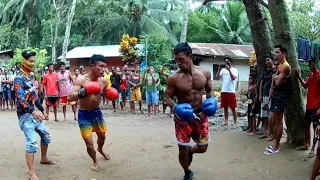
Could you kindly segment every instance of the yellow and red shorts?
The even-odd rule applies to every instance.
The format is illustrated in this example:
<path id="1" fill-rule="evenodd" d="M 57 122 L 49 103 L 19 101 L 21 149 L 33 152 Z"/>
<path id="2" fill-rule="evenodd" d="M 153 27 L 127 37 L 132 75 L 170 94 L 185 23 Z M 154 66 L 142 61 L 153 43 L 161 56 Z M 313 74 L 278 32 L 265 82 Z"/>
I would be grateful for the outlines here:
<path id="1" fill-rule="evenodd" d="M 105 121 L 104 121 L 102 113 L 99 107 L 92 110 L 83 110 L 79 109 L 78 112 L 78 122 L 80 129 L 81 134 L 84 139 L 90 137 L 92 134 L 92 132 L 100 133 L 104 133 L 107 131 L 107 127 Z"/>
<path id="2" fill-rule="evenodd" d="M 60 103 L 58 103 L 62 106 L 71 105 L 75 105 L 77 102 L 76 101 L 68 102 L 68 96 L 62 96 L 64 97 L 60 97 Z"/>

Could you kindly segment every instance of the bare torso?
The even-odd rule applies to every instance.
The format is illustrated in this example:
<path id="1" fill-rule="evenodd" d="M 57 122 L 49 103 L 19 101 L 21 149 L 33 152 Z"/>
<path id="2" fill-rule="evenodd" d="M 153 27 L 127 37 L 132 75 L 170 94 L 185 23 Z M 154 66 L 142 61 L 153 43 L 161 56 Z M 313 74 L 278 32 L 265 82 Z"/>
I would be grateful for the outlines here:
<path id="1" fill-rule="evenodd" d="M 207 81 L 207 77 L 206 77 L 204 72 L 205 70 L 199 67 L 195 66 L 194 67 L 194 71 L 192 75 L 188 74 L 184 74 L 183 72 L 179 71 L 174 75 L 171 77 L 175 78 L 175 95 L 178 99 L 178 103 L 189 103 L 193 108 L 193 109 L 197 110 L 202 108 L 202 98 L 205 86 L 206 86 Z"/>
<path id="2" fill-rule="evenodd" d="M 99 107 L 100 101 L 101 101 L 101 97 L 100 92 L 99 94 L 95 94 L 89 95 L 89 96 L 85 98 L 79 99 L 80 105 L 79 105 L 80 107 L 79 108 L 83 110 L 91 110 L 96 108 Z M 89 74 L 86 74 L 79 77 L 78 77 L 81 82 L 81 88 L 86 86 L 91 80 L 89 76 Z M 107 87 L 107 83 L 105 79 L 106 78 L 99 78 L 98 81 L 100 85 L 101 89 L 102 90 L 103 90 Z"/>

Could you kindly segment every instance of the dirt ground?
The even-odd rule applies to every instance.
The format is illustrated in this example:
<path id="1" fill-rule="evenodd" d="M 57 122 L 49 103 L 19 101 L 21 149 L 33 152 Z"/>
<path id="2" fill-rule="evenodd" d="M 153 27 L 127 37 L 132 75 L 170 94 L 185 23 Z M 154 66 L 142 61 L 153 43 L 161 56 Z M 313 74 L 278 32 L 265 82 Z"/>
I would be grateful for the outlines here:
<path id="1" fill-rule="evenodd" d="M 104 149 L 110 154 L 112 160 L 106 161 L 98 153 L 98 159 L 100 166 L 99 172 L 94 172 L 89 169 L 92 162 L 87 154 L 84 142 L 81 138 L 77 122 L 72 120 L 72 116 L 69 112 L 67 121 L 57 122 L 52 121 L 54 115 L 50 113 L 51 121 L 46 123 L 52 138 L 52 142 L 49 147 L 49 158 L 57 161 L 57 165 L 43 165 L 39 164 L 40 153 L 36 153 L 36 170 L 41 180 L 150 180 L 154 179 L 173 180 L 181 179 L 183 172 L 178 161 L 178 149 L 173 140 L 174 128 L 172 118 L 158 118 L 154 120 L 139 114 L 134 115 L 130 114 L 113 113 L 109 110 L 103 110 L 108 127 L 106 144 Z M 279 154 L 272 156 L 263 155 L 264 149 L 268 143 L 255 137 L 251 137 L 240 130 L 221 129 L 211 127 L 211 137 L 212 141 L 206 153 L 194 155 L 194 160 L 191 167 L 195 174 L 195 180 L 307 180 L 311 171 L 313 159 L 306 159 L 307 152 L 298 152 L 288 147 L 283 146 Z M 0 112 L 0 151 L 1 161 L 0 165 L 1 179 L 10 180 L 27 179 L 27 167 L 25 159 L 25 138 L 18 126 L 18 120 L 15 112 Z M 62 113 L 58 115 L 62 120 Z"/>

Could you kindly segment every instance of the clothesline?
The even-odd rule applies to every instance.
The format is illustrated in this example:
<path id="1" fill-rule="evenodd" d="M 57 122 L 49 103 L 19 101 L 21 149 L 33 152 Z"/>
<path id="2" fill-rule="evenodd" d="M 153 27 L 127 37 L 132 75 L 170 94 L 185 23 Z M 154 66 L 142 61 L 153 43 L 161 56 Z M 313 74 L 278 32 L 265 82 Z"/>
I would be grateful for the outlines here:
<path id="1" fill-rule="evenodd" d="M 319 69 L 320 67 L 320 43 L 314 42 L 300 38 L 297 38 L 297 44 L 298 58 L 299 60 L 310 61 L 311 59 L 315 59 L 316 63 Z"/>

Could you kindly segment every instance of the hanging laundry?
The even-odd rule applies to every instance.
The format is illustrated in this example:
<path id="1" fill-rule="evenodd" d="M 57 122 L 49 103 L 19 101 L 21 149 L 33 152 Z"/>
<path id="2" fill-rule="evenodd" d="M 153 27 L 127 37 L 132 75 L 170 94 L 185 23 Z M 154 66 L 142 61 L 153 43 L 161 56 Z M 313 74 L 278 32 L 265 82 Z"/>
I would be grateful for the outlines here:
<path id="1" fill-rule="evenodd" d="M 320 57 L 320 44 L 318 43 L 312 43 L 311 51 L 311 55 L 315 60 L 318 68 L 320 68 L 320 59 L 319 61 Z"/>
<path id="2" fill-rule="evenodd" d="M 298 55 L 298 59 L 300 59 L 307 60 L 307 61 L 311 60 L 311 42 L 307 40 L 299 38 L 297 38 Z"/>

